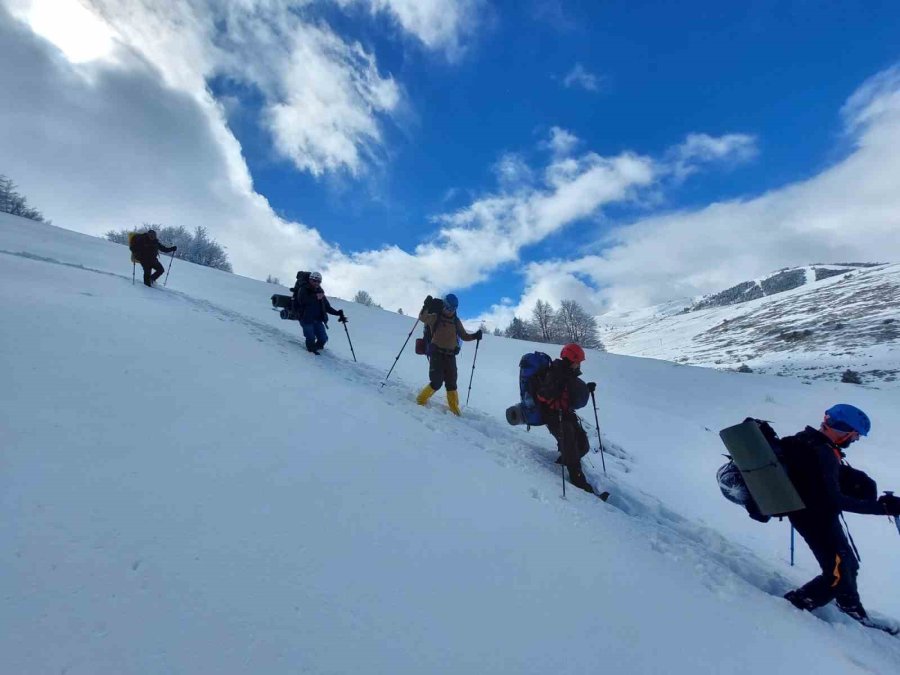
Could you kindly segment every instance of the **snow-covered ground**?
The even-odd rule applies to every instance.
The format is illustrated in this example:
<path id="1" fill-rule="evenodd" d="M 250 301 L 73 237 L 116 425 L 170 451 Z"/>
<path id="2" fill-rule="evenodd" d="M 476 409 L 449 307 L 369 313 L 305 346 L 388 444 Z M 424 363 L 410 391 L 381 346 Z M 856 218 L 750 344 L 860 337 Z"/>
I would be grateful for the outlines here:
<path id="1" fill-rule="evenodd" d="M 691 302 L 676 302 L 635 311 L 605 314 L 597 317 L 605 347 L 614 353 L 662 359 L 692 365 L 733 370 L 744 364 L 757 373 L 776 374 L 811 380 L 839 381 L 847 369 L 858 372 L 864 385 L 892 389 L 900 384 L 900 264 L 884 264 L 870 267 L 848 268 L 847 273 L 817 280 L 811 268 L 804 270 L 807 283 L 797 288 L 735 304 L 682 312 Z"/>
<path id="2" fill-rule="evenodd" d="M 275 286 L 178 261 L 164 290 L 132 286 L 127 249 L 98 239 L 0 214 L 0 509 L 0 673 L 588 673 L 900 673 L 900 640 L 859 626 L 831 608 L 804 615 L 779 597 L 815 574 L 815 562 L 799 542 L 797 567 L 790 568 L 787 523 L 756 524 L 719 495 L 714 472 L 722 461 L 717 430 L 751 415 L 770 419 L 783 434 L 817 423 L 824 408 L 838 400 L 860 405 L 874 417 L 874 433 L 851 450 L 850 460 L 878 478 L 881 488 L 900 488 L 898 393 L 764 376 L 751 377 L 615 355 L 590 353 L 584 375 L 596 381 L 608 476 L 594 452 L 585 463 L 587 476 L 613 494 L 608 504 L 570 487 L 564 498 L 548 432 L 506 426 L 503 410 L 517 399 L 517 359 L 534 345 L 488 336 L 480 345 L 469 405 L 460 420 L 447 412 L 442 391 L 423 409 L 412 400 L 426 378 L 426 362 L 407 347 L 386 387 L 381 385 L 415 319 L 343 302 L 359 363 L 353 363 L 342 328 L 332 324 L 329 348 L 320 358 L 305 353 L 296 323 L 281 321 L 268 303 Z M 900 618 L 896 573 L 900 538 L 888 518 L 847 515 L 862 556 L 861 594 L 869 609 Z M 474 349 L 467 343 L 459 361 L 462 398 L 466 396 Z"/>

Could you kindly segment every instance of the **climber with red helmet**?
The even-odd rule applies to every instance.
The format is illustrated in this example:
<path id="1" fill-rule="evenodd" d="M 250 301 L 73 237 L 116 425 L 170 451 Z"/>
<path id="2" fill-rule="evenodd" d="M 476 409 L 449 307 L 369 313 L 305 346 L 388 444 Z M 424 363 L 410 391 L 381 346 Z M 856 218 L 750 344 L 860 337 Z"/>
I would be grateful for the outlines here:
<path id="1" fill-rule="evenodd" d="M 585 477 L 580 460 L 589 451 L 589 443 L 586 433 L 574 411 L 585 406 L 596 386 L 595 382 L 585 383 L 580 377 L 580 364 L 585 361 L 585 352 L 578 344 L 570 343 L 562 347 L 559 359 L 553 361 L 542 375 L 535 389 L 535 396 L 548 429 L 557 441 L 560 457 L 557 462 L 565 465 L 568 469 L 570 481 L 574 486 L 594 494 L 594 489 Z"/>

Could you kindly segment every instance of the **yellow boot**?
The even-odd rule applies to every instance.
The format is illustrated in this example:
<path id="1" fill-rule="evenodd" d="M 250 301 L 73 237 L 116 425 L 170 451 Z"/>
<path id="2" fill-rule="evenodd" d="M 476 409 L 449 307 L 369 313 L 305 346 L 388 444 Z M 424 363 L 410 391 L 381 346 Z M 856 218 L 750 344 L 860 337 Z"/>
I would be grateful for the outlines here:
<path id="1" fill-rule="evenodd" d="M 461 416 L 461 412 L 459 406 L 459 402 L 458 391 L 454 390 L 455 391 L 448 391 L 447 394 L 448 405 L 451 411 L 457 416 Z"/>
<path id="2" fill-rule="evenodd" d="M 420 405 L 425 405 L 430 398 L 435 392 L 436 390 L 432 388 L 429 384 L 424 387 L 420 392 L 416 398 L 416 402 Z"/>

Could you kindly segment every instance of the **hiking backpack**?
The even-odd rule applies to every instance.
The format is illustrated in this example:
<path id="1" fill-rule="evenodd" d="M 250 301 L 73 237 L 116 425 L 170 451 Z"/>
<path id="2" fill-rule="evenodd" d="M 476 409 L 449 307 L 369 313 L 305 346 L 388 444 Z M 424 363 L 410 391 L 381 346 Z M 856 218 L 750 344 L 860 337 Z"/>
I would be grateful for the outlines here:
<path id="1" fill-rule="evenodd" d="M 544 352 L 532 352 L 521 356 L 519 367 L 520 403 L 507 409 L 507 421 L 513 425 L 540 426 L 544 424 L 540 408 L 535 397 L 535 390 L 552 362 L 552 358 Z"/>
<path id="2" fill-rule="evenodd" d="M 740 470 L 729 454 L 724 456 L 729 460 L 717 470 L 718 485 L 724 497 L 730 501 L 743 507 L 751 518 L 764 523 L 769 521 L 771 517 L 762 514 L 752 495 Z M 779 436 L 767 421 L 751 418 L 747 418 L 755 422 L 763 436 L 774 452 L 777 460 L 781 462 L 781 449 Z"/>
<path id="3" fill-rule="evenodd" d="M 417 338 L 415 342 L 415 353 L 419 355 L 425 355 L 430 357 L 432 352 L 431 346 L 433 335 L 432 328 L 423 322 L 423 334 L 421 338 Z M 442 299 L 438 298 L 432 298 L 431 303 L 422 308 L 428 313 L 437 314 L 439 323 L 441 320 L 441 313 L 444 308 L 444 303 Z M 454 356 L 461 351 L 461 340 L 457 335 L 457 345 Z"/>

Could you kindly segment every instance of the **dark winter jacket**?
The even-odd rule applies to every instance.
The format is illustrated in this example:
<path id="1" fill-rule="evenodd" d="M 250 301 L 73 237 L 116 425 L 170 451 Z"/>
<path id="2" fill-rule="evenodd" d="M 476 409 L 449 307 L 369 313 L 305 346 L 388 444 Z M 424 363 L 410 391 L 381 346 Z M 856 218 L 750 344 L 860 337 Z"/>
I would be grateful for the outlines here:
<path id="1" fill-rule="evenodd" d="M 540 379 L 535 388 L 535 398 L 538 402 L 545 419 L 560 412 L 569 413 L 586 405 L 590 397 L 590 393 L 586 384 L 572 368 L 569 361 L 562 359 L 557 359 L 552 362 L 547 371 Z"/>
<path id="2" fill-rule="evenodd" d="M 155 238 L 151 238 L 147 233 L 142 233 L 134 236 L 131 241 L 130 248 L 134 258 L 139 262 L 148 264 L 154 262 L 158 257 L 159 252 L 170 253 L 174 251 L 176 247 L 167 247 L 163 245 Z"/>
<path id="3" fill-rule="evenodd" d="M 332 308 L 321 287 L 313 288 L 308 282 L 300 285 L 295 292 L 295 311 L 299 316 L 300 323 L 308 324 L 318 322 L 328 323 L 328 314 L 340 316 L 341 312 Z M 322 296 L 320 300 L 318 294 Z"/>
<path id="4" fill-rule="evenodd" d="M 440 353 L 454 355 L 458 352 L 458 338 L 464 341 L 471 341 L 476 339 L 476 335 L 468 333 L 455 313 L 449 315 L 443 310 L 431 312 L 424 308 L 418 318 L 431 329 L 431 349 Z"/>
<path id="5" fill-rule="evenodd" d="M 811 427 L 807 427 L 801 433 L 781 439 L 780 444 L 782 451 L 781 459 L 790 478 L 806 507 L 806 512 L 827 515 L 836 515 L 842 511 L 877 515 L 885 513 L 884 507 L 874 500 L 861 500 L 850 497 L 841 492 L 839 480 L 839 468 L 841 464 L 840 450 L 821 432 Z"/>

